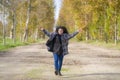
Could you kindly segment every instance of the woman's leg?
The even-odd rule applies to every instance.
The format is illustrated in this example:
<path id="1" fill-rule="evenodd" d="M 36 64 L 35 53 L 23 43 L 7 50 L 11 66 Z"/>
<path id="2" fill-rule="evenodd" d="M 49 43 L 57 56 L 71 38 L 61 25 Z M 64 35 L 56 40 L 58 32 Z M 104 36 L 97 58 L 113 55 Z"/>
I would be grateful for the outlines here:
<path id="1" fill-rule="evenodd" d="M 58 67 L 59 71 L 61 71 L 63 60 L 63 55 L 59 55 L 58 60 L 59 62 Z"/>
<path id="2" fill-rule="evenodd" d="M 59 63 L 58 65 L 59 73 L 57 73 L 61 76 L 62 75 L 60 71 L 61 71 L 63 60 L 64 55 L 63 57 L 63 55 L 59 55 L 58 59 Z"/>
<path id="3" fill-rule="evenodd" d="M 56 76 L 57 75 L 59 70 L 58 65 L 58 54 L 54 53 L 53 54 L 54 60 L 55 72 Z"/>

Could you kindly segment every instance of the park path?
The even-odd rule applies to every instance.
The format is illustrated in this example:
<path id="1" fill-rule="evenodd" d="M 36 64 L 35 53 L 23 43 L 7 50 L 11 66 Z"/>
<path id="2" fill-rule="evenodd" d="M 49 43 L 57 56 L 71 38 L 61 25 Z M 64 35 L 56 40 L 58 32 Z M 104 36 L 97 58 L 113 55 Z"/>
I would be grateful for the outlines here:
<path id="1" fill-rule="evenodd" d="M 55 76 L 54 73 L 53 58 L 51 53 L 48 52 L 44 43 L 39 43 L 33 44 L 26 46 L 22 46 L 11 49 L 6 52 L 0 52 L 0 80 L 120 80 L 120 51 L 118 50 L 112 50 L 95 46 L 83 43 L 77 42 L 71 42 L 69 46 L 69 50 L 70 54 L 64 57 L 64 61 L 62 71 L 63 77 Z"/>

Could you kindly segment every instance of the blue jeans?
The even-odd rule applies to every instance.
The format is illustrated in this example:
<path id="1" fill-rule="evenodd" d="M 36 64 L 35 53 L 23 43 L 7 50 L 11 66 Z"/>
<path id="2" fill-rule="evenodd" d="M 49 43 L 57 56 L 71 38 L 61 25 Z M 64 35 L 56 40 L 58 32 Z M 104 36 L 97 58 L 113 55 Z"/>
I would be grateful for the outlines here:
<path id="1" fill-rule="evenodd" d="M 54 61 L 55 70 L 57 71 L 61 71 L 63 61 L 63 57 L 65 56 L 61 55 L 58 55 L 57 53 L 53 53 Z"/>

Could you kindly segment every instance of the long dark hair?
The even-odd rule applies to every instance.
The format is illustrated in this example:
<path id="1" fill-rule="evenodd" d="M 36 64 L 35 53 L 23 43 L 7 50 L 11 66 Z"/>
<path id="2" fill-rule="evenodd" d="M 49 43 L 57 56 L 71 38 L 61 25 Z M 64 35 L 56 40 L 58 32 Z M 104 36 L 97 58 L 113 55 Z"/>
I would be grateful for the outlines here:
<path id="1" fill-rule="evenodd" d="M 66 27 L 64 26 L 57 26 L 55 31 L 57 34 L 59 29 L 63 29 L 63 33 L 69 34 L 69 33 Z"/>

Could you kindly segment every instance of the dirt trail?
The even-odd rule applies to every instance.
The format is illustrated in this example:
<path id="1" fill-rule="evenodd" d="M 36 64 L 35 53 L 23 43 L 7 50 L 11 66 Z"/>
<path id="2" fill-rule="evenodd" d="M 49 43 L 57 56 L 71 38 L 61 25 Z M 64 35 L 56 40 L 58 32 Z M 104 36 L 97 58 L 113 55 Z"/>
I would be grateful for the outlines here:
<path id="1" fill-rule="evenodd" d="M 18 47 L 10 50 L 6 52 L 0 52 L 0 80 L 120 80 L 120 51 L 116 50 L 110 50 L 103 48 L 97 47 L 82 43 L 72 42 L 74 43 L 70 43 L 69 48 L 69 50 L 70 54 L 64 57 L 64 63 L 62 71 L 63 76 L 61 77 L 55 76 L 54 74 L 54 70 L 52 54 L 47 51 L 45 46 L 44 43 L 38 44 L 33 44 L 31 45 Z"/>

